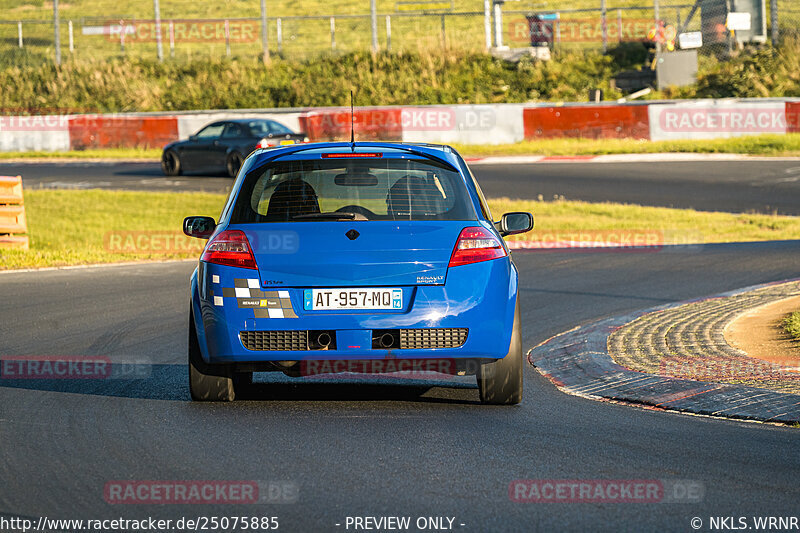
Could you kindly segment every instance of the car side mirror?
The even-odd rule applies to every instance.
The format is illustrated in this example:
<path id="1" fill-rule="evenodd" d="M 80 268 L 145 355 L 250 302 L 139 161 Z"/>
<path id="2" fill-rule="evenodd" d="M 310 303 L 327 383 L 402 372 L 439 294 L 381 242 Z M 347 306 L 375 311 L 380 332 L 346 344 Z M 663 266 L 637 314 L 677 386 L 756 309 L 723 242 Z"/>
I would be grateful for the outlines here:
<path id="1" fill-rule="evenodd" d="M 194 142 L 198 140 L 198 136 L 195 134 L 189 136 L 189 140 Z"/>
<path id="2" fill-rule="evenodd" d="M 506 236 L 528 232 L 534 227 L 534 222 L 533 215 L 528 212 L 511 212 L 503 215 L 500 222 L 495 223 L 495 225 L 502 236 Z"/>
<path id="3" fill-rule="evenodd" d="M 211 236 L 216 228 L 216 223 L 213 218 L 205 216 L 191 216 L 185 218 L 183 222 L 183 231 L 185 235 L 192 237 L 207 239 Z"/>

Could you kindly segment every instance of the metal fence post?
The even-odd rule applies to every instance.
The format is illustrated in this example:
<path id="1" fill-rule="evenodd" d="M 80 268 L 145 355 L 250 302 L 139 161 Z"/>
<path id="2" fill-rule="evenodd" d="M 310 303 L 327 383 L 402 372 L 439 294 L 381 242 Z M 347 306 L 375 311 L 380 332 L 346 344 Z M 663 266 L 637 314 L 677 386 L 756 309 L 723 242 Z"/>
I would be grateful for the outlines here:
<path id="1" fill-rule="evenodd" d="M 23 48 L 23 37 L 22 22 L 18 20 L 17 28 L 18 26 L 18 44 L 19 48 Z"/>
<path id="2" fill-rule="evenodd" d="M 58 0 L 53 0 L 53 11 L 54 33 L 55 57 L 55 61 L 57 65 L 61 65 L 60 32 L 59 9 L 58 4 Z"/>
<path id="3" fill-rule="evenodd" d="M 230 57 L 231 53 L 230 36 L 230 23 L 228 19 L 225 19 L 224 24 L 225 43 L 226 47 L 226 57 Z"/>
<path id="4" fill-rule="evenodd" d="M 602 50 L 605 55 L 608 49 L 608 36 L 607 17 L 606 0 L 601 0 L 601 6 L 602 28 Z"/>
<path id="5" fill-rule="evenodd" d="M 161 28 L 160 9 L 159 0 L 153 0 L 154 5 L 155 23 L 156 40 L 157 50 L 157 55 L 159 62 L 163 61 L 163 45 L 162 41 Z"/>
<path id="6" fill-rule="evenodd" d="M 125 52 L 125 29 L 124 20 L 120 20 L 120 48 L 121 52 Z"/>
<path id="7" fill-rule="evenodd" d="M 555 40 L 556 38 L 556 43 L 561 44 L 561 37 L 560 16 L 560 12 L 557 12 L 556 15 L 555 28 L 556 26 L 556 33 Z"/>
<path id="8" fill-rule="evenodd" d="M 174 22 L 170 20 L 169 23 L 169 39 L 170 51 L 170 55 L 173 59 L 175 56 L 175 35 Z"/>
<path id="9" fill-rule="evenodd" d="M 71 19 L 68 23 L 69 48 L 70 53 L 74 52 L 74 41 L 73 26 L 73 22 Z"/>
<path id="10" fill-rule="evenodd" d="M 386 15 L 385 19 L 386 23 L 386 43 L 387 51 L 391 51 L 391 17 L 390 15 Z"/>
<path id="11" fill-rule="evenodd" d="M 778 0 L 770 0 L 770 4 L 771 32 L 771 40 L 773 46 L 778 46 L 779 42 L 779 32 L 778 9 Z"/>
<path id="12" fill-rule="evenodd" d="M 660 7 L 659 0 L 654 0 L 654 19 L 656 31 L 657 35 L 660 24 Z M 656 51 L 659 55 L 661 52 L 661 43 L 656 38 Z"/>
<path id="13" fill-rule="evenodd" d="M 370 5 L 370 9 L 371 27 L 372 39 L 371 48 L 373 54 L 378 52 L 377 15 L 376 0 L 371 0 Z"/>
<path id="14" fill-rule="evenodd" d="M 491 0 L 484 0 L 484 21 L 485 43 L 486 50 L 490 50 L 492 45 L 491 30 Z"/>
<path id="15" fill-rule="evenodd" d="M 276 20 L 276 30 L 277 46 L 278 54 L 282 53 L 282 20 L 279 16 Z"/>
<path id="16" fill-rule="evenodd" d="M 443 48 L 447 48 L 446 30 L 445 20 L 445 16 L 443 13 L 441 16 L 441 30 L 442 46 Z"/>
<path id="17" fill-rule="evenodd" d="M 495 45 L 498 49 L 503 47 L 502 24 L 502 11 L 500 3 L 495 2 L 494 5 L 495 29 Z"/>
<path id="18" fill-rule="evenodd" d="M 335 32 L 335 19 L 332 15 L 330 18 L 330 25 L 331 43 L 331 47 L 332 51 L 335 51 L 336 47 Z"/>
<path id="19" fill-rule="evenodd" d="M 266 0 L 261 0 L 261 33 L 263 53 L 263 57 L 262 59 L 264 63 L 268 63 L 270 60 L 270 56 L 268 43 L 267 8 L 266 4 Z"/>

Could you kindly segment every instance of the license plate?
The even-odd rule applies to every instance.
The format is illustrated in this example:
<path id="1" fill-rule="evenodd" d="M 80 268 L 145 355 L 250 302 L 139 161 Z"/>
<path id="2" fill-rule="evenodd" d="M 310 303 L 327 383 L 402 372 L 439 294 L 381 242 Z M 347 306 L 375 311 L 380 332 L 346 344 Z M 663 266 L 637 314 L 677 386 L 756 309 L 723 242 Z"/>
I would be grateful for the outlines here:
<path id="1" fill-rule="evenodd" d="M 343 289 L 305 289 L 304 294 L 304 310 L 316 310 L 384 309 L 402 309 L 403 303 L 403 296 L 402 289 L 396 288 L 382 288 L 378 289 L 362 288 L 347 288 Z"/>

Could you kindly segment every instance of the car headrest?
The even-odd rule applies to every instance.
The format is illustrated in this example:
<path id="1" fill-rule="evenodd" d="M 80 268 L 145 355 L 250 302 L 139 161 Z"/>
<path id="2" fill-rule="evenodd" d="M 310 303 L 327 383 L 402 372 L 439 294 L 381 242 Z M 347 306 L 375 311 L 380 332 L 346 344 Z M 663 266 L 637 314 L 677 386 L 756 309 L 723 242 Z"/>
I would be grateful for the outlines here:
<path id="1" fill-rule="evenodd" d="M 275 189 L 270 197 L 269 203 L 266 217 L 272 220 L 289 221 L 293 217 L 298 215 L 319 213 L 320 211 L 317 195 L 313 187 L 302 179 L 298 178 L 293 178 L 279 184 Z"/>
<path id="2" fill-rule="evenodd" d="M 440 213 L 442 209 L 441 203 L 445 199 L 442 191 L 433 184 L 431 180 L 421 176 L 408 175 L 399 179 L 390 189 L 386 199 L 387 209 L 390 215 L 401 218 Z"/>

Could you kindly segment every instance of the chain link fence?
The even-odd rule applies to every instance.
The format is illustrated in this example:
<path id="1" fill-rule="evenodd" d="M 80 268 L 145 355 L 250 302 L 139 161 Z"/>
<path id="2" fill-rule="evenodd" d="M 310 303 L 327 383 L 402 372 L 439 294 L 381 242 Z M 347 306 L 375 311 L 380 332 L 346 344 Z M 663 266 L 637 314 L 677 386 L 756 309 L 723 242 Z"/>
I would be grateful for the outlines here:
<path id="1" fill-rule="evenodd" d="M 95 0 L 59 8 L 57 48 L 53 4 L 46 2 L 43 7 L 25 5 L 4 11 L 0 23 L 0 56 L 8 62 L 27 57 L 54 60 L 59 50 L 61 58 L 158 57 L 181 59 L 262 57 L 265 47 L 269 55 L 298 60 L 321 55 L 376 50 L 437 52 L 451 50 L 476 52 L 498 47 L 548 46 L 553 50 L 583 49 L 606 50 L 624 43 L 649 42 L 667 50 L 697 47 L 703 52 L 720 55 L 738 49 L 746 43 L 769 43 L 781 36 L 800 34 L 800 3 L 796 0 L 767 0 L 763 16 L 750 16 L 748 31 L 736 10 L 752 3 L 756 7 L 765 0 L 674 0 L 669 3 L 656 0 L 608 0 L 578 0 L 569 3 L 569 9 L 560 9 L 564 2 L 545 2 L 465 0 L 374 1 L 360 0 L 335 5 L 317 0 L 295 2 L 266 0 L 263 15 L 256 0 L 235 2 L 240 7 L 233 11 L 228 4 L 209 5 L 185 0 L 162 0 L 156 19 L 154 5 L 149 2 Z M 263 23 L 266 22 L 266 48 L 264 42 Z"/>

